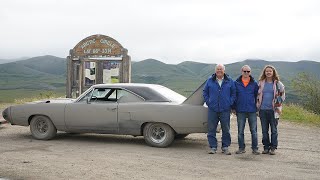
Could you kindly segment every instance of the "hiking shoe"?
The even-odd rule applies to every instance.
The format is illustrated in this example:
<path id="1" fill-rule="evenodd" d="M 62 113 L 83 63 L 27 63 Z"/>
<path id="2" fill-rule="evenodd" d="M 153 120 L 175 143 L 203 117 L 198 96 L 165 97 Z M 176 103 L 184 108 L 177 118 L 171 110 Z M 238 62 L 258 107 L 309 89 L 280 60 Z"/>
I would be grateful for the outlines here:
<path id="1" fill-rule="evenodd" d="M 268 153 L 271 155 L 275 155 L 276 154 L 275 149 L 270 149 L 272 150 Z"/>
<path id="2" fill-rule="evenodd" d="M 264 149 L 266 150 L 262 151 L 262 154 L 269 154 L 269 150 L 268 149 Z"/>
<path id="3" fill-rule="evenodd" d="M 217 150 L 215 148 L 211 148 L 209 152 L 207 153 L 210 154 L 216 154 Z"/>
<path id="4" fill-rule="evenodd" d="M 227 149 L 223 149 L 222 152 L 223 153 L 226 155 L 231 155 L 231 152 Z"/>
<path id="5" fill-rule="evenodd" d="M 246 152 L 244 149 L 238 149 L 240 150 L 236 151 L 236 154 L 242 154 Z"/>
<path id="6" fill-rule="evenodd" d="M 258 149 L 255 149 L 251 152 L 255 155 L 260 155 L 260 151 L 259 153 Z"/>

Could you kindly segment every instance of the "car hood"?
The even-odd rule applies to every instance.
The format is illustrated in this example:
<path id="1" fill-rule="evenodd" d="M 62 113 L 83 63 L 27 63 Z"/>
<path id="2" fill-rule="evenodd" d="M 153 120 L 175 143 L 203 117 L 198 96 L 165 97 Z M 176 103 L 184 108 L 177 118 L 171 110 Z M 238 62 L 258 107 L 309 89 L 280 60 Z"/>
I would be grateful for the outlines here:
<path id="1" fill-rule="evenodd" d="M 57 98 L 55 99 L 47 99 L 36 101 L 30 102 L 26 104 L 32 104 L 47 103 L 72 103 L 77 99 L 67 98 Z"/>

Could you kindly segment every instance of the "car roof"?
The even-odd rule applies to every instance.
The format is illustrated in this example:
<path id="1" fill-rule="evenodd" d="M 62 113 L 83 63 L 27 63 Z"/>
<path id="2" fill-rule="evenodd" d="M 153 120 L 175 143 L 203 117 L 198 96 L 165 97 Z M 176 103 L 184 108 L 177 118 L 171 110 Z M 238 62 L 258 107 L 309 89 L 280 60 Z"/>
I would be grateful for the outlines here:
<path id="1" fill-rule="evenodd" d="M 137 83 L 114 83 L 112 84 L 97 84 L 92 86 L 95 88 L 99 88 L 114 87 L 119 87 L 123 88 L 126 87 L 163 87 L 162 85 L 154 84 Z"/>
<path id="2" fill-rule="evenodd" d="M 136 83 L 116 83 L 112 84 L 98 84 L 91 86 L 94 88 L 116 88 L 125 89 L 130 91 L 142 97 L 147 101 L 165 102 L 169 102 L 170 100 L 155 90 L 153 90 L 159 88 L 164 87 L 164 86 L 156 84 L 152 84 Z"/>

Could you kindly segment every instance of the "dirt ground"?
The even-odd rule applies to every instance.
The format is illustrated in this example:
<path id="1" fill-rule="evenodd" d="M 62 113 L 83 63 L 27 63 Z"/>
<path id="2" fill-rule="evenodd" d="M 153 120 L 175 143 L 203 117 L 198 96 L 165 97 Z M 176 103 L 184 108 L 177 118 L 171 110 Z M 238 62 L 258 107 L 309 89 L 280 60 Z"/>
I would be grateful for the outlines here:
<path id="1" fill-rule="evenodd" d="M 247 148 L 247 153 L 239 155 L 234 153 L 237 149 L 237 135 L 235 119 L 233 117 L 231 125 L 232 144 L 230 148 L 232 155 L 228 156 L 219 152 L 213 155 L 207 154 L 208 148 L 206 134 L 192 134 L 181 140 L 177 140 L 168 148 L 155 148 L 147 146 L 142 137 L 86 134 L 70 134 L 59 132 L 55 139 L 48 141 L 33 140 L 28 127 L 13 126 L 9 124 L 0 124 L 0 179 L 82 179 L 198 179 L 320 179 L 320 128 L 306 127 L 279 120 L 279 147 L 276 155 L 253 155 L 250 150 L 251 139 L 247 124 L 245 136 Z M 259 137 L 259 145 L 261 150 L 261 131 L 260 123 L 258 127 Z M 220 144 L 221 132 L 217 135 Z"/>

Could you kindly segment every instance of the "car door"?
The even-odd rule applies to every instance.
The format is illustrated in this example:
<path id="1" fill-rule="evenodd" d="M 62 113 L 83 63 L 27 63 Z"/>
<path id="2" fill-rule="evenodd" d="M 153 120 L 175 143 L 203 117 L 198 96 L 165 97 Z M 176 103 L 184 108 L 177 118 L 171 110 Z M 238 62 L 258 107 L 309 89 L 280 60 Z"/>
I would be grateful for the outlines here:
<path id="1" fill-rule="evenodd" d="M 122 134 L 140 135 L 141 133 L 141 126 L 143 123 L 142 119 L 139 118 L 143 113 L 145 109 L 145 106 L 143 106 L 145 101 L 142 97 L 138 95 L 123 89 L 119 90 L 118 90 L 117 96 L 118 94 L 118 115 L 119 133 Z"/>
<path id="2" fill-rule="evenodd" d="M 116 101 L 116 89 L 108 88 L 101 88 L 97 89 L 94 89 L 90 92 L 81 100 L 77 102 L 67 105 L 65 109 L 65 118 L 66 126 L 68 130 L 74 130 L 88 132 L 118 133 L 118 116 L 117 118 L 118 111 L 118 104 Z"/>

